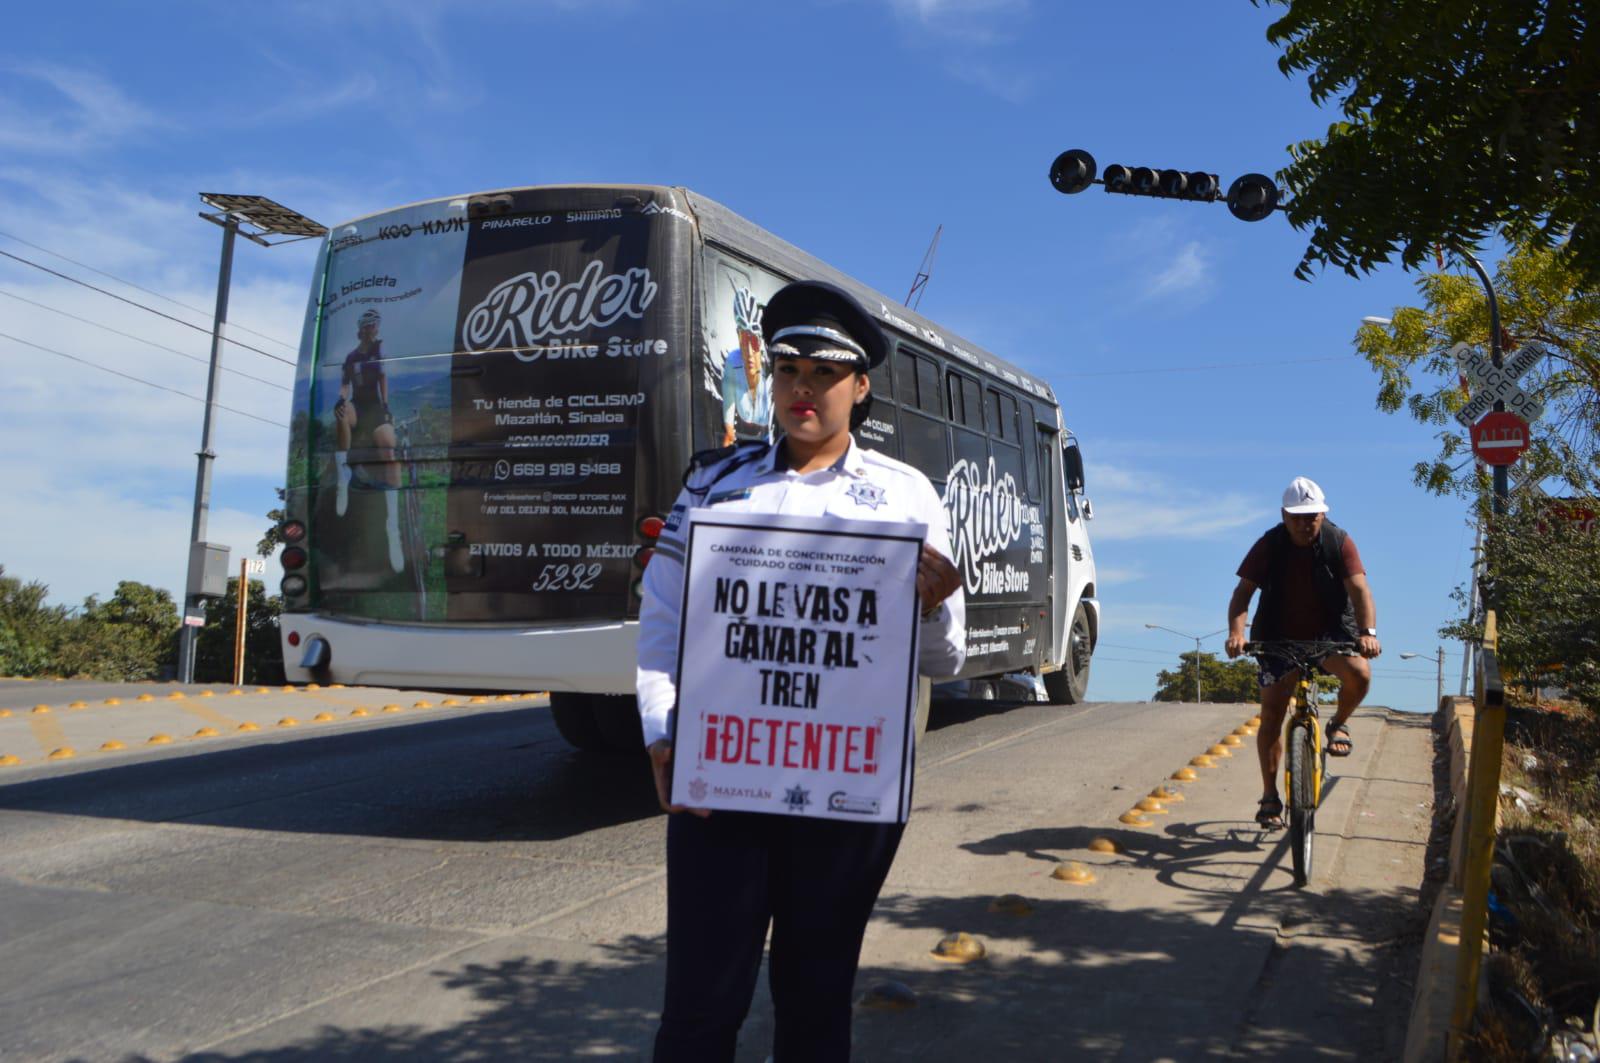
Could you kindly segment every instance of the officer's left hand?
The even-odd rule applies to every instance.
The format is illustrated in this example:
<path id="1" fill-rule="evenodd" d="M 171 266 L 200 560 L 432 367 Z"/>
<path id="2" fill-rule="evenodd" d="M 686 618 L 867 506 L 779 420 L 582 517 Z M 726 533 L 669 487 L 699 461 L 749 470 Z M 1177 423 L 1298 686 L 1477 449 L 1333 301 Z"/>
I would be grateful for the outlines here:
<path id="1" fill-rule="evenodd" d="M 961 586 L 960 574 L 951 562 L 927 543 L 923 543 L 917 569 L 917 591 L 922 612 L 927 613 L 932 611 Z"/>
<path id="2" fill-rule="evenodd" d="M 1362 657 L 1369 659 L 1378 657 L 1381 653 L 1381 646 L 1376 636 L 1361 635 L 1356 642 Z"/>

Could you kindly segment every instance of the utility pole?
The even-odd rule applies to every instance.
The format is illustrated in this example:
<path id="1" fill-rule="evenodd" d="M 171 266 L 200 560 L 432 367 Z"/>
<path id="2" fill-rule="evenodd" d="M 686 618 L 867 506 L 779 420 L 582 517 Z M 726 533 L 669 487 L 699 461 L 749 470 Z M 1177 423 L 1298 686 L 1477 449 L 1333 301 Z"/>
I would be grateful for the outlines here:
<path id="1" fill-rule="evenodd" d="M 1199 704 L 1202 700 L 1201 677 L 1201 643 L 1203 639 L 1224 633 L 1227 629 L 1222 629 L 1203 635 L 1196 636 L 1159 625 L 1147 623 L 1143 625 L 1148 629 L 1166 631 L 1195 641 L 1195 654 L 1194 661 L 1196 685 L 1196 703 Z"/>

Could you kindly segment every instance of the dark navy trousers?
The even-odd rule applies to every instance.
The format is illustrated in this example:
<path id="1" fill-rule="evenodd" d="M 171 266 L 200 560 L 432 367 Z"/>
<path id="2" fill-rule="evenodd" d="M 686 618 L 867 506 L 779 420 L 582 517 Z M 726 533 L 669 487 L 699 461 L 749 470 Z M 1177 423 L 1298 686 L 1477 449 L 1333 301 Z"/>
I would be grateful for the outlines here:
<path id="1" fill-rule="evenodd" d="M 774 1063 L 840 1063 L 849 1059 L 852 992 L 864 930 L 903 833 L 904 824 L 854 823 L 766 814 L 715 812 L 708 819 L 681 812 L 668 817 L 668 947 L 665 1004 L 655 1044 L 655 1063 L 713 1063 L 734 1059 L 737 1033 L 751 1006 L 769 920 L 772 930 L 768 980 L 775 1011 Z"/>

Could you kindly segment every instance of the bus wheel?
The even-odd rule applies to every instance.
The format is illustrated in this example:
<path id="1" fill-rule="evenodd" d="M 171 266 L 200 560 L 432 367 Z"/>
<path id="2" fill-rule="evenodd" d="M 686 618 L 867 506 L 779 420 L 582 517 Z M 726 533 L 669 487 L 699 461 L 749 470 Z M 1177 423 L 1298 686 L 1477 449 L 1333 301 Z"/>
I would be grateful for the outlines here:
<path id="1" fill-rule="evenodd" d="M 636 697 L 631 695 L 590 695 L 591 713 L 608 748 L 617 752 L 635 754 L 642 753 L 645 748 Z"/>
<path id="2" fill-rule="evenodd" d="M 574 748 L 585 751 L 604 751 L 610 747 L 606 737 L 602 730 L 593 697 L 587 694 L 571 692 L 550 692 L 551 713 L 557 728 L 563 738 Z"/>
<path id="3" fill-rule="evenodd" d="M 1068 633 L 1068 644 L 1064 662 L 1058 670 L 1043 674 L 1044 686 L 1052 704 L 1075 704 L 1083 701 L 1086 694 L 1090 671 L 1092 647 L 1087 608 L 1080 603 L 1076 608 Z"/>

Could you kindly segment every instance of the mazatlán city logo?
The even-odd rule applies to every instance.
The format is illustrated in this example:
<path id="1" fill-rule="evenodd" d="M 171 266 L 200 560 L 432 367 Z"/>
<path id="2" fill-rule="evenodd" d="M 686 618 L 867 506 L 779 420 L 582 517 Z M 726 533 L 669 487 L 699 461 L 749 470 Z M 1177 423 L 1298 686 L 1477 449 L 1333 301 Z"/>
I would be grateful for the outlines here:
<path id="1" fill-rule="evenodd" d="M 967 593 L 977 593 L 984 587 L 983 560 L 999 553 L 1021 537 L 1024 508 L 1013 476 L 1009 473 L 998 475 L 992 456 L 983 472 L 969 459 L 960 459 L 951 468 L 943 498 L 952 540 L 953 560 L 962 572 Z"/>
<path id="2" fill-rule="evenodd" d="M 601 261 L 591 261 L 577 280 L 565 283 L 559 271 L 526 272 L 499 283 L 466 315 L 462 330 L 462 347 L 468 351 L 527 348 L 544 338 L 609 326 L 624 318 L 640 319 L 659 291 L 647 268 L 635 267 L 621 273 L 605 274 Z"/>

